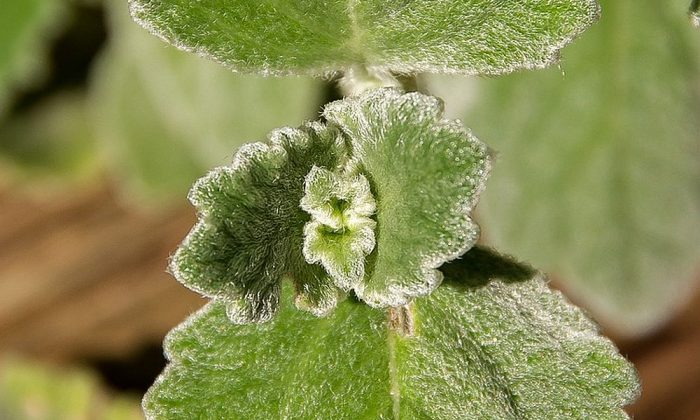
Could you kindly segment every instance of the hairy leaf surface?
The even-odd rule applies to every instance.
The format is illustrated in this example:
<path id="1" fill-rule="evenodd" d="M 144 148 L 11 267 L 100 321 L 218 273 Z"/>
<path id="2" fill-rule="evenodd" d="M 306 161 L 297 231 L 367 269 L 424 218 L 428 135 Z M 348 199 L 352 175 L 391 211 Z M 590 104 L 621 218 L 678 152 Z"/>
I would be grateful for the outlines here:
<path id="1" fill-rule="evenodd" d="M 467 121 L 501 153 L 480 211 L 486 238 L 557 273 L 573 295 L 609 325 L 629 334 L 640 334 L 662 323 L 688 295 L 697 277 L 700 216 L 700 137 L 700 65 L 700 37 L 686 21 L 687 2 L 675 0 L 662 7 L 655 3 L 606 0 L 602 20 L 568 51 L 562 69 L 481 82 L 484 100 Z"/>
<path id="2" fill-rule="evenodd" d="M 328 104 L 323 112 L 328 123 L 308 123 L 298 129 L 284 128 L 271 132 L 267 143 L 246 144 L 238 151 L 231 165 L 217 168 L 196 182 L 189 196 L 199 213 L 199 221 L 173 257 L 171 268 L 175 277 L 187 286 L 210 297 L 221 297 L 229 303 L 229 316 L 236 323 L 269 320 L 278 305 L 280 281 L 289 276 L 297 286 L 300 306 L 322 316 L 335 305 L 337 288 L 354 291 L 359 298 L 375 307 L 404 305 L 414 297 L 429 294 L 443 279 L 437 267 L 463 254 L 475 244 L 480 230 L 469 216 L 484 185 L 491 161 L 486 147 L 458 122 L 443 119 L 441 102 L 436 98 L 416 93 L 405 94 L 395 89 L 380 89 Z"/>
<path id="3" fill-rule="evenodd" d="M 237 326 L 229 323 L 224 304 L 215 300 L 168 335 L 165 347 L 171 363 L 144 398 L 144 407 L 148 418 L 322 418 L 345 419 L 372 418 L 410 418 L 455 419 L 474 418 L 513 419 L 627 418 L 622 409 L 639 391 L 634 371 L 608 340 L 599 336 L 596 327 L 577 309 L 566 302 L 559 293 L 548 290 L 540 275 L 529 268 L 479 246 L 443 269 L 448 280 L 429 297 L 416 300 L 411 306 L 391 309 L 391 315 L 353 300 L 345 300 L 325 319 L 294 310 L 290 290 L 285 290 L 282 314 L 267 324 Z"/>
<path id="4" fill-rule="evenodd" d="M 316 122 L 296 129 L 288 128 L 275 130 L 269 136 L 269 143 L 249 143 L 238 151 L 232 164 L 214 169 L 206 176 L 198 180 L 190 192 L 189 199 L 198 210 L 199 220 L 172 258 L 170 268 L 176 278 L 190 288 L 209 297 L 217 297 L 226 301 L 229 318 L 236 323 L 268 321 L 278 311 L 281 282 L 285 278 L 290 278 L 295 284 L 298 295 L 296 304 L 321 316 L 334 307 L 339 296 L 333 282 L 319 265 L 308 264 L 302 254 L 305 225 L 311 217 L 299 207 L 304 191 L 304 177 L 315 167 L 336 168 L 346 158 L 344 141 L 339 131 Z"/>
<path id="5" fill-rule="evenodd" d="M 436 267 L 459 256 L 474 245 L 479 235 L 479 227 L 471 220 L 470 213 L 484 187 L 490 167 L 489 149 L 459 122 L 445 119 L 441 100 L 417 93 L 403 94 L 393 89 L 379 89 L 362 96 L 349 98 L 329 104 L 323 112 L 330 123 L 337 124 L 350 139 L 355 169 L 369 178 L 376 201 L 376 251 L 369 256 L 365 279 L 354 288 L 360 298 L 374 306 L 394 306 L 406 304 L 412 297 L 426 295 L 441 283 L 442 276 Z"/>
<path id="6" fill-rule="evenodd" d="M 523 68 L 543 67 L 555 59 L 557 51 L 597 19 L 598 6 L 595 0 L 529 0 L 509 1 L 485 0 L 333 0 L 327 1 L 265 0 L 130 0 L 131 10 L 136 20 L 155 34 L 180 48 L 209 57 L 235 70 L 279 74 L 295 73 L 318 74 L 347 69 L 356 64 L 378 67 L 398 72 L 432 72 L 496 74 Z"/>

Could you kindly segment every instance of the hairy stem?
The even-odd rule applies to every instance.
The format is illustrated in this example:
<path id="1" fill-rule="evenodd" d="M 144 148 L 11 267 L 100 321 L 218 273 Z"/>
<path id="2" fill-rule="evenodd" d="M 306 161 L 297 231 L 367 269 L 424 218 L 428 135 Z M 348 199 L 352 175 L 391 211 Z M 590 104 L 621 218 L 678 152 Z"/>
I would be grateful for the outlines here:
<path id="1" fill-rule="evenodd" d="M 384 87 L 393 87 L 404 88 L 403 82 L 394 77 L 389 71 L 377 68 L 367 67 L 363 65 L 356 65 L 345 71 L 339 82 L 339 87 L 344 97 L 360 95 L 369 90 Z"/>

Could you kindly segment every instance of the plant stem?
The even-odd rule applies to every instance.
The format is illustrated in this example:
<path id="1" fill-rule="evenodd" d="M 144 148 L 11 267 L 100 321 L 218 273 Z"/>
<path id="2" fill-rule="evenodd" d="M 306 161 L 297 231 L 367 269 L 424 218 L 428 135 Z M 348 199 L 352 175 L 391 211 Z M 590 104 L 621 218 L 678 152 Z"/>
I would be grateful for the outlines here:
<path id="1" fill-rule="evenodd" d="M 369 90 L 384 87 L 388 87 L 405 88 L 403 83 L 388 71 L 380 68 L 367 67 L 363 65 L 355 65 L 347 70 L 343 75 L 339 81 L 340 92 L 346 97 L 359 95 Z"/>
<path id="2" fill-rule="evenodd" d="M 411 336 L 415 333 L 415 328 L 412 308 L 410 304 L 397 307 L 389 308 L 389 329 L 401 336 Z"/>

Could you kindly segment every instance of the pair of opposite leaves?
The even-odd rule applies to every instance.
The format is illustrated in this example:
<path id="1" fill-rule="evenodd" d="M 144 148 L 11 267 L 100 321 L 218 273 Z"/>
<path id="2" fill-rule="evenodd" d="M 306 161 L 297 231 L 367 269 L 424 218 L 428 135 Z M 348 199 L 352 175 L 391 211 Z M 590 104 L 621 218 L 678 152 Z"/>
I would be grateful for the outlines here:
<path id="1" fill-rule="evenodd" d="M 324 314 L 338 301 L 337 287 L 354 290 L 361 299 L 375 306 L 405 305 L 411 297 L 427 294 L 441 281 L 437 267 L 471 248 L 479 233 L 468 215 L 483 184 L 488 167 L 486 147 L 471 137 L 459 124 L 442 120 L 440 107 L 433 98 L 382 91 L 369 96 L 336 103 L 325 108 L 329 126 L 312 124 L 297 130 L 285 129 L 272 133 L 272 146 L 258 144 L 242 149 L 232 167 L 217 169 L 197 184 L 190 195 L 202 218 L 173 259 L 172 272 L 184 283 L 203 294 L 226 299 L 230 318 L 239 322 L 267 320 L 278 304 L 281 277 L 291 277 L 296 287 L 297 305 Z M 500 74 L 519 68 L 543 67 L 554 60 L 559 49 L 596 20 L 600 8 L 594 0 L 534 0 L 507 3 L 485 0 L 274 2 L 167 1 L 131 0 L 131 15 L 150 31 L 180 48 L 208 56 L 236 70 L 272 74 L 322 74 L 363 65 L 384 72 L 440 72 L 474 74 Z M 362 228 L 343 229 L 342 235 L 317 220 L 320 214 L 308 207 L 301 209 L 305 178 L 314 167 L 368 180 L 377 211 L 371 220 L 371 209 Z M 340 199 L 342 214 L 354 212 L 352 204 Z"/>
<path id="2" fill-rule="evenodd" d="M 394 89 L 380 89 L 327 105 L 323 114 L 328 124 L 311 123 L 297 129 L 285 128 L 270 134 L 271 144 L 255 143 L 241 148 L 231 166 L 217 168 L 194 185 L 189 197 L 200 213 L 200 220 L 172 259 L 171 270 L 182 283 L 203 294 L 225 300 L 230 319 L 238 323 L 268 321 L 278 308 L 282 278 L 290 278 L 295 285 L 297 306 L 325 316 L 336 304 L 343 291 L 351 290 L 371 306 L 400 306 L 412 298 L 430 293 L 443 278 L 437 268 L 467 251 L 478 239 L 478 228 L 468 215 L 484 185 L 490 164 L 487 147 L 471 135 L 460 123 L 442 118 L 442 103 L 436 98 L 416 93 L 403 94 Z"/>

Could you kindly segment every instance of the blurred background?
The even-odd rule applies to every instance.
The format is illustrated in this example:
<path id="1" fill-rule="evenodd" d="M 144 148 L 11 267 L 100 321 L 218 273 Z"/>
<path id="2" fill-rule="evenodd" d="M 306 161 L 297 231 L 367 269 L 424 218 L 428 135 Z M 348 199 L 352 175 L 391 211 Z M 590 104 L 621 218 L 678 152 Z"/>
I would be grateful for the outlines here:
<path id="1" fill-rule="evenodd" d="M 196 215 L 185 199 L 190 185 L 212 167 L 228 163 L 241 143 L 263 139 L 270 129 L 315 118 L 324 103 L 339 97 L 333 82 L 303 78 L 266 79 L 233 74 L 213 63 L 178 51 L 146 33 L 129 19 L 125 0 L 2 0 L 0 7 L 0 419 L 140 419 L 139 399 L 165 365 L 160 345 L 165 333 L 206 302 L 180 285 L 165 272 L 168 257 L 192 226 Z M 638 368 L 643 384 L 643 397 L 628 410 L 638 419 L 700 419 L 700 178 L 700 31 L 689 23 L 686 0 L 602 0 L 603 16 L 599 23 L 563 51 L 561 64 L 551 69 L 491 79 L 421 75 L 420 88 L 444 98 L 449 117 L 461 119 L 498 152 L 495 168 L 478 211 L 485 242 L 529 261 L 550 273 L 552 284 L 589 312 Z"/>

